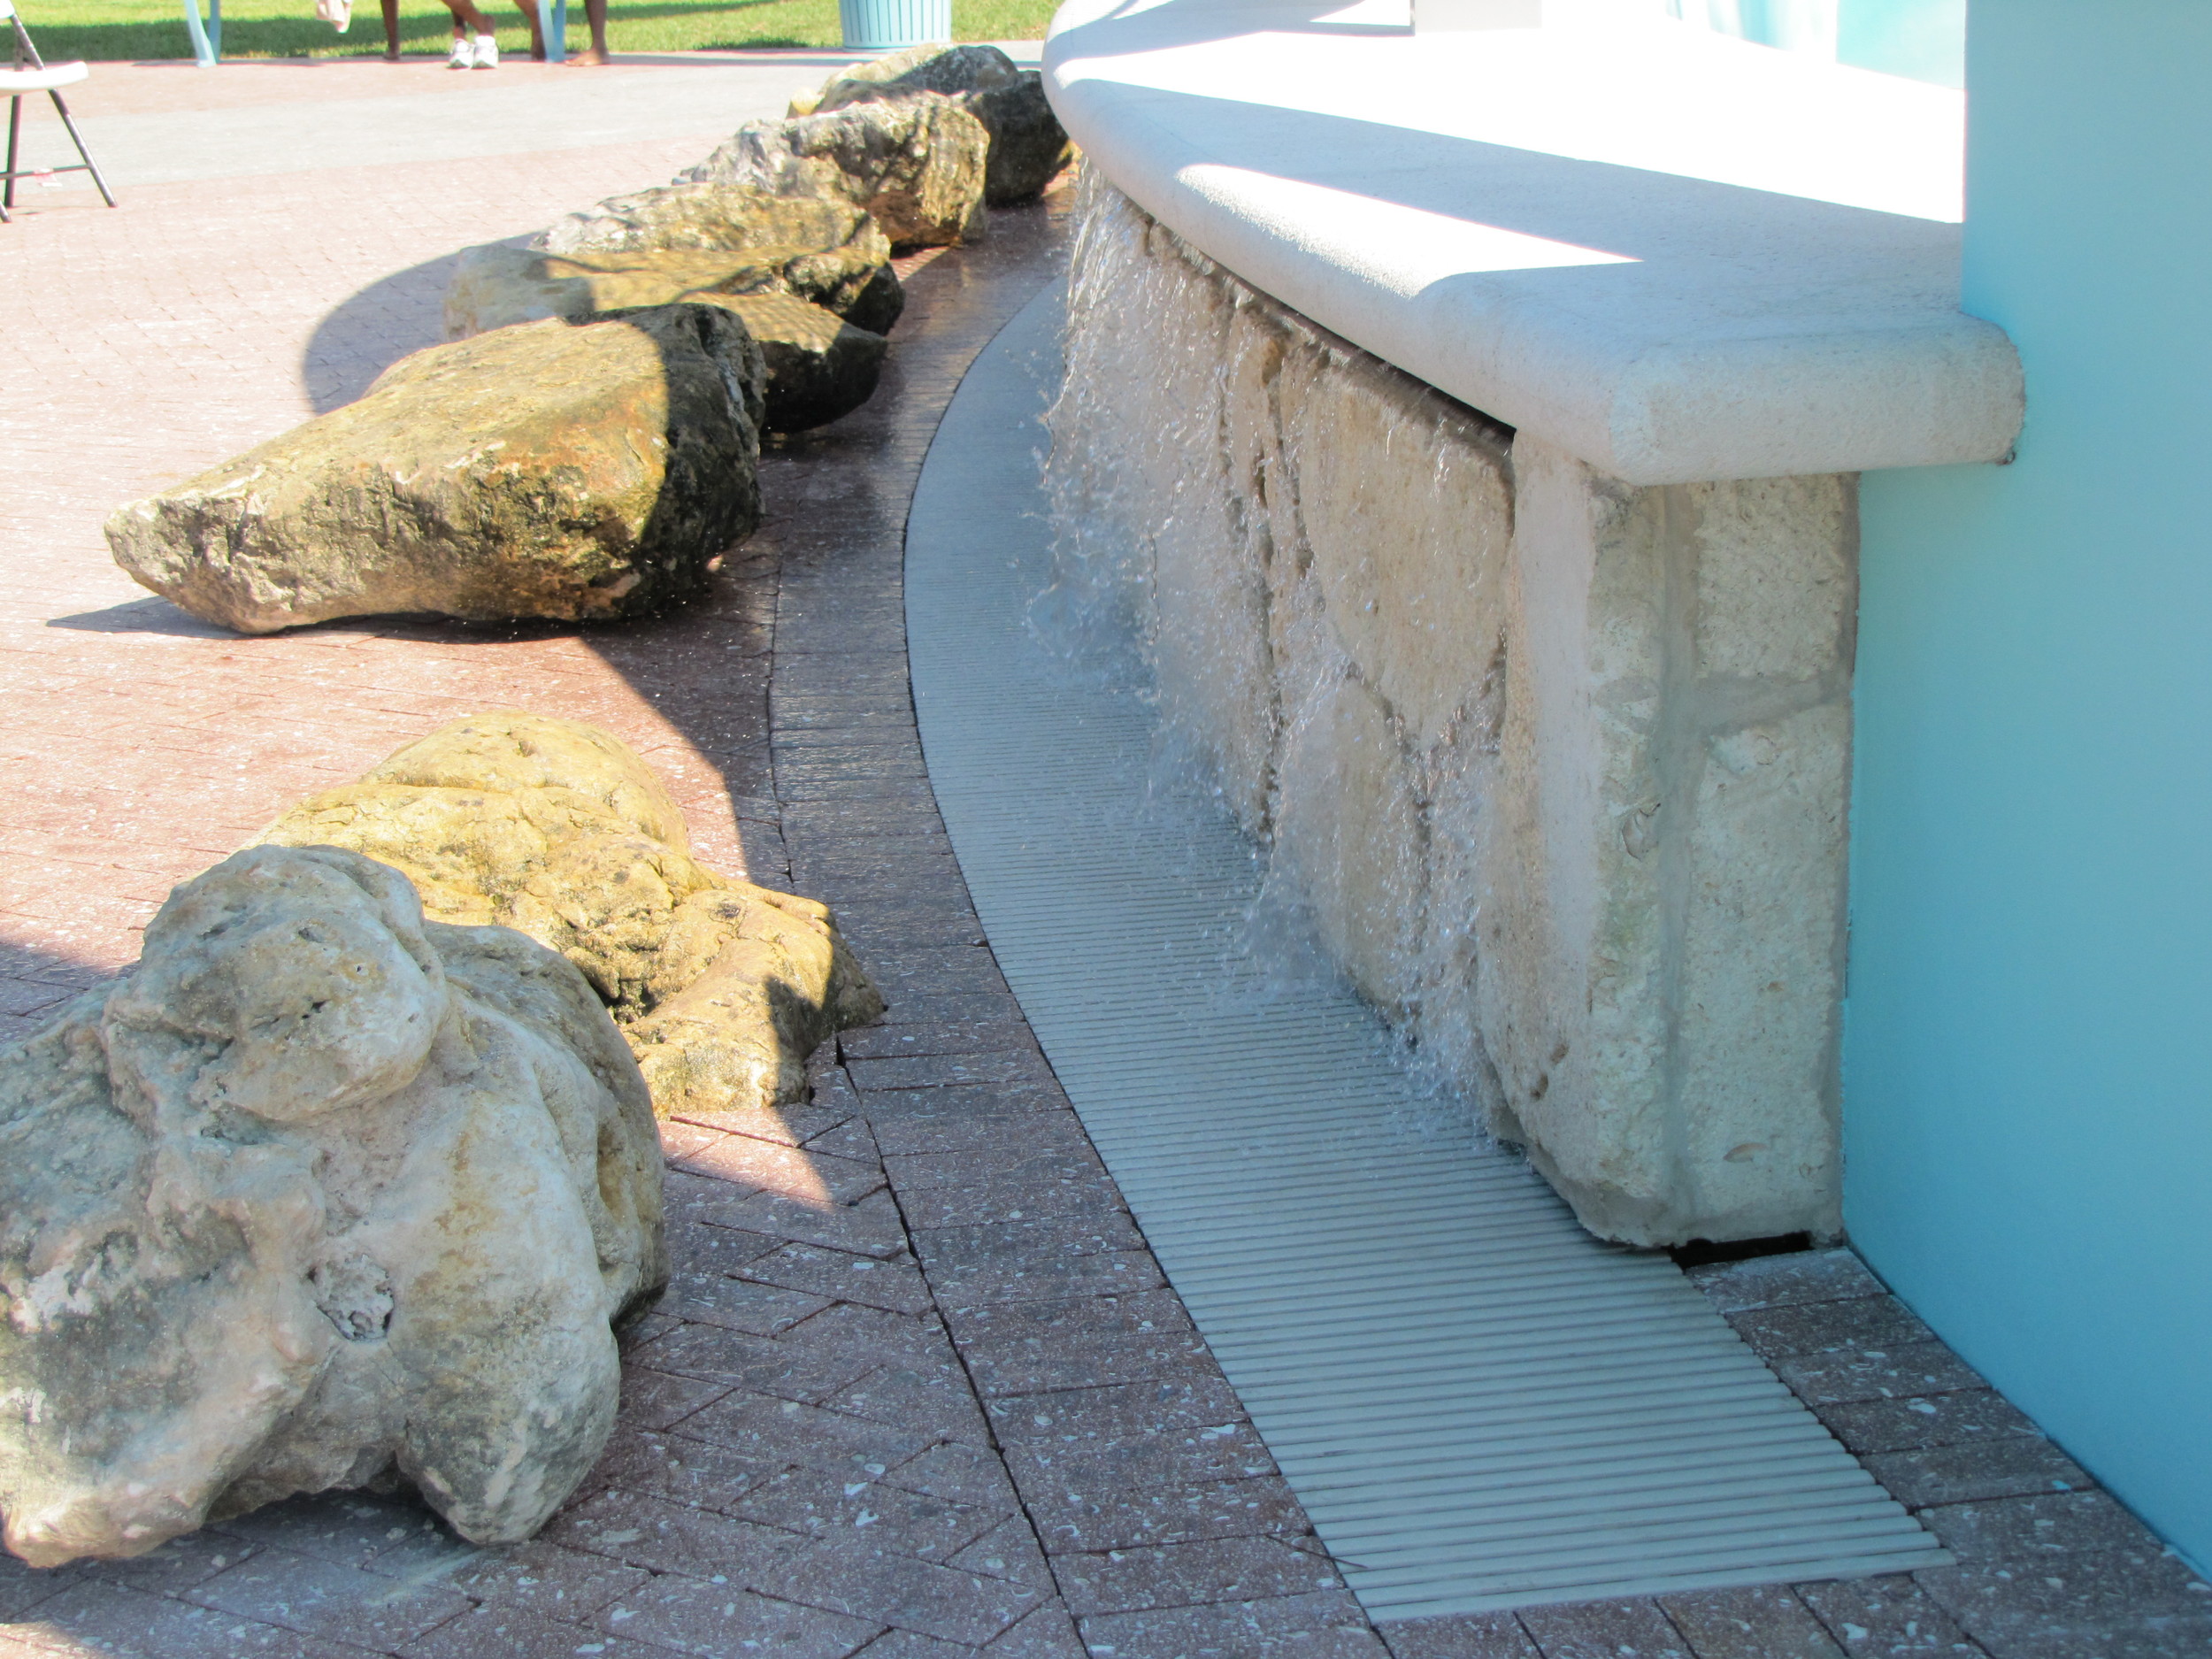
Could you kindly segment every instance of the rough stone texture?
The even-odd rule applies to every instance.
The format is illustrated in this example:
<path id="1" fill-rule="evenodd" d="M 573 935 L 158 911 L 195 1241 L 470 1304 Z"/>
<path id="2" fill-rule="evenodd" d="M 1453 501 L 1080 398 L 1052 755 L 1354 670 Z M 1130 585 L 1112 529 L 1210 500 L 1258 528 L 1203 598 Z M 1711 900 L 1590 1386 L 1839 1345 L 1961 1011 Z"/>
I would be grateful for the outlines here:
<path id="1" fill-rule="evenodd" d="M 955 102 L 936 94 L 922 93 L 895 102 L 862 104 L 826 114 L 746 124 L 703 163 L 678 176 L 677 184 L 725 181 L 787 196 L 816 196 L 849 202 L 868 211 L 897 250 L 971 242 L 986 228 L 984 185 L 990 136 L 981 122 Z"/>
<path id="2" fill-rule="evenodd" d="M 923 45 L 849 65 L 826 81 L 818 94 L 795 100 L 788 113 L 795 117 L 829 112 L 867 102 L 894 102 L 927 92 L 954 97 L 982 123 L 991 137 L 985 192 L 991 205 L 1009 204 L 1036 196 L 1072 157 L 1072 147 L 1045 96 L 1039 72 L 1020 70 L 1000 49 L 984 43 L 951 46 Z"/>
<path id="3" fill-rule="evenodd" d="M 611 1325 L 667 1279 L 656 1128 L 638 1071 L 579 972 L 510 930 L 428 925 L 403 877 L 348 851 L 252 849 L 177 888 L 150 926 L 136 969 L 0 1057 L 0 1496 L 9 1549 L 35 1565 L 142 1554 L 206 1521 L 289 1495 L 402 1475 L 466 1538 L 509 1542 L 532 1534 L 596 1461 L 615 1421 L 619 1367 Z"/>
<path id="4" fill-rule="evenodd" d="M 610 198 L 589 209 L 567 215 L 531 242 L 532 249 L 563 256 L 684 252 L 757 252 L 778 267 L 776 280 L 785 290 L 828 308 L 864 328 L 887 334 L 902 303 L 902 288 L 890 266 L 891 243 L 867 212 L 845 200 L 831 196 L 774 195 L 746 186 L 711 182 L 672 185 Z"/>
<path id="5" fill-rule="evenodd" d="M 432 612 L 476 620 L 531 617 L 601 621 L 657 610 L 695 595 L 707 583 L 711 562 L 753 533 L 761 515 L 756 474 L 764 368 L 759 350 L 736 319 L 712 308 L 675 305 L 580 327 L 549 320 L 418 352 L 390 367 L 362 397 L 175 488 L 117 510 L 105 529 L 117 562 L 135 580 L 196 615 L 250 634 L 344 616 Z"/>
<path id="6" fill-rule="evenodd" d="M 448 923 L 512 926 L 573 962 L 610 1008 L 636 1055 L 659 1113 L 758 1111 L 804 1095 L 806 1056 L 839 1029 L 877 1018 L 883 1002 L 845 946 L 826 908 L 808 899 L 719 876 L 691 858 L 683 818 L 651 772 L 611 736 L 589 726 L 505 710 L 454 721 L 394 754 L 357 782 L 318 795 L 288 811 L 262 833 L 266 843 L 345 847 L 402 871 L 414 882 L 427 915 Z"/>
<path id="7" fill-rule="evenodd" d="M 1068 611 L 1136 610 L 1170 729 L 1293 881 L 1336 960 L 1605 1235 L 1644 1244 L 1839 1230 L 1835 1024 L 1840 986 L 1855 518 L 1850 480 L 1823 477 L 1647 489 L 1627 487 L 1454 403 L 1243 286 L 1094 178 L 1071 278 L 1069 385 L 1053 418 Z"/>
<path id="8" fill-rule="evenodd" d="M 719 303 L 730 297 L 784 295 L 819 305 L 860 327 L 881 334 L 895 320 L 902 299 L 883 249 L 859 243 L 824 250 L 764 248 L 733 250 L 675 250 L 555 255 L 499 243 L 464 250 L 445 295 L 446 337 L 457 340 L 522 322 L 556 317 L 571 320 L 678 303 Z"/>
<path id="9" fill-rule="evenodd" d="M 672 303 L 715 307 L 739 319 L 761 352 L 764 372 L 761 425 L 768 431 L 794 432 L 825 424 L 865 402 L 874 390 L 888 345 L 883 335 L 852 325 L 830 310 L 794 296 L 772 261 L 732 265 L 727 257 L 691 253 L 588 256 L 579 261 L 502 246 L 471 250 L 464 255 L 446 302 L 448 335 L 458 339 L 537 317 L 559 316 L 570 320 L 616 319 Z"/>
<path id="10" fill-rule="evenodd" d="M 710 183 L 666 186 L 624 194 L 564 216 L 529 242 L 534 249 L 552 253 L 733 250 L 755 248 L 833 248 L 853 243 L 873 244 L 880 259 L 889 253 L 868 214 L 847 203 L 829 198 L 783 196 L 737 185 Z"/>
<path id="11" fill-rule="evenodd" d="M 821 307 L 785 295 L 718 296 L 711 301 L 740 316 L 761 349 L 767 371 L 764 424 L 772 432 L 793 433 L 825 425 L 864 404 L 875 390 L 888 346 L 884 335 L 856 327 Z"/>

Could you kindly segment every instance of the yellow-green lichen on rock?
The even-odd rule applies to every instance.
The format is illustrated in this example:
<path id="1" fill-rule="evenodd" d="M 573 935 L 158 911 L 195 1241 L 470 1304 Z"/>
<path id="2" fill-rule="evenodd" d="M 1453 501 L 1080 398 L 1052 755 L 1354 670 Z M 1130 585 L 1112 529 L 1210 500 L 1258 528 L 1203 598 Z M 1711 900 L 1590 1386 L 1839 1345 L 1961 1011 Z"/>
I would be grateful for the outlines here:
<path id="1" fill-rule="evenodd" d="M 346 848 L 397 869 L 412 879 L 428 917 L 443 923 L 509 926 L 558 952 L 580 969 L 608 1007 L 638 1060 L 660 1116 L 744 1110 L 803 1097 L 806 1056 L 835 1031 L 877 1018 L 883 1002 L 843 941 L 826 905 L 718 874 L 692 858 L 682 816 L 647 765 L 611 735 L 588 725 L 507 710 L 459 719 L 402 749 L 360 779 L 301 802 L 262 832 L 264 843 Z"/>
<path id="2" fill-rule="evenodd" d="M 452 341 L 547 317 L 571 319 L 676 303 L 716 303 L 735 296 L 788 296 L 813 303 L 872 332 L 883 332 L 896 317 L 902 297 L 889 268 L 887 251 L 876 261 L 866 249 L 775 246 L 724 250 L 695 249 L 589 250 L 567 255 L 489 243 L 465 250 L 449 283 L 444 305 L 445 333 Z"/>
<path id="3" fill-rule="evenodd" d="M 495 244 L 465 251 L 449 289 L 445 307 L 447 333 L 454 339 L 552 315 L 573 321 L 618 319 L 635 310 L 678 303 L 714 307 L 740 319 L 762 354 L 765 372 L 762 421 L 766 430 L 787 434 L 823 425 L 864 403 L 876 388 L 888 344 L 882 334 L 846 321 L 836 311 L 799 296 L 802 290 L 849 300 L 855 315 L 882 316 L 877 299 L 846 292 L 831 278 L 865 268 L 839 266 L 833 252 L 818 256 L 823 282 L 792 278 L 813 256 L 786 257 L 790 250 L 742 252 L 683 250 L 585 254 L 573 258 Z M 901 297 L 885 253 L 879 273 L 889 281 L 890 317 Z"/>
<path id="4" fill-rule="evenodd" d="M 784 196 L 741 184 L 710 182 L 681 183 L 626 194 L 565 215 L 531 241 L 531 250 L 589 262 L 622 255 L 658 256 L 688 253 L 747 253 L 775 270 L 774 280 L 762 288 L 720 285 L 725 292 L 786 292 L 830 310 L 861 328 L 886 334 L 903 307 L 902 289 L 891 265 L 891 242 L 869 212 L 839 195 Z"/>
<path id="5" fill-rule="evenodd" d="M 420 351 L 395 363 L 363 396 L 158 495 L 118 508 L 104 528 L 118 564 L 135 580 L 199 617 L 252 634 L 346 616 L 431 613 L 485 621 L 524 617 L 600 622 L 663 610 L 703 592 L 715 560 L 751 534 L 761 515 L 756 472 L 766 368 L 741 320 L 710 306 L 670 305 L 578 326 L 549 319 Z"/>
<path id="6" fill-rule="evenodd" d="M 985 197 L 992 206 L 1007 205 L 1034 197 L 1072 157 L 1072 146 L 1045 96 L 1039 72 L 1022 70 L 997 46 L 925 44 L 845 66 L 816 91 L 795 97 L 787 112 L 790 117 L 826 114 L 865 103 L 895 103 L 929 93 L 954 99 L 979 121 L 989 135 Z"/>
<path id="7" fill-rule="evenodd" d="M 991 135 L 983 123 L 959 103 L 935 93 L 920 92 L 895 102 L 867 102 L 819 115 L 747 123 L 703 162 L 679 175 L 676 184 L 723 183 L 790 196 L 847 201 L 868 211 L 897 250 L 972 242 L 986 232 L 985 182 Z"/>

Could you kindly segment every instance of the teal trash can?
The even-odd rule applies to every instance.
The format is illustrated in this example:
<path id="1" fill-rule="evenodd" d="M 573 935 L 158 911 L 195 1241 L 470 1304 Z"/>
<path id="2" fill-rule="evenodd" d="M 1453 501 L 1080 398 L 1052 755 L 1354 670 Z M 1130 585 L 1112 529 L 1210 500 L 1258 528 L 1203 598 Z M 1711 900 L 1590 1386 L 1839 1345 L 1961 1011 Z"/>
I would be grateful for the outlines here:
<path id="1" fill-rule="evenodd" d="M 857 50 L 881 50 L 951 41 L 952 34 L 950 0 L 839 0 L 844 48 Z"/>

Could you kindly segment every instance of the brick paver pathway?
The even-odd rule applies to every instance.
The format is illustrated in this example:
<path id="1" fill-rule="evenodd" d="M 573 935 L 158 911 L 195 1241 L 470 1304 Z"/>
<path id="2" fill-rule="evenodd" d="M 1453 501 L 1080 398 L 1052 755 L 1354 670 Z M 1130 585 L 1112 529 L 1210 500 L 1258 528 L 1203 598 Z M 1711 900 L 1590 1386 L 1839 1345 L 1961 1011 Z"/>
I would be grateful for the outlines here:
<path id="1" fill-rule="evenodd" d="M 905 694 L 899 570 L 903 510 L 935 419 L 969 360 L 1056 261 L 1058 211 L 1009 214 L 981 249 L 910 265 L 910 308 L 882 392 L 861 416 L 763 457 L 768 522 L 705 605 L 620 631 L 377 622 L 246 641 L 195 623 L 116 572 L 98 531 L 109 509 L 355 395 L 392 358 L 432 341 L 450 251 L 669 174 L 705 140 L 510 158 L 495 212 L 447 186 L 457 169 L 365 167 L 135 190 L 121 212 L 35 197 L 0 256 L 21 330 L 0 414 L 16 487 L 0 549 L 15 578 L 0 601 L 0 687 L 11 715 L 0 752 L 0 940 L 11 1034 L 134 957 L 138 931 L 172 884 L 234 848 L 281 808 L 457 712 L 505 703 L 599 722 L 639 748 L 672 784 L 709 862 L 833 897 L 895 1011 L 817 1064 L 813 1102 L 784 1114 L 669 1125 L 672 1291 L 627 1336 L 624 1419 L 600 1469 L 537 1541 L 518 1550 L 470 1551 L 407 1499 L 354 1494 L 275 1506 L 128 1563 L 36 1574 L 0 1560 L 0 1651 L 431 1655 L 566 1654 L 1079 1655 L 1074 1617 L 1149 1653 L 1207 1626 L 1343 1630 L 1310 1652 L 1383 1653 L 1321 1555 L 1092 1154 L 982 943 L 930 802 Z"/>
<path id="2" fill-rule="evenodd" d="M 769 522 L 707 604 L 613 632 L 375 623 L 250 641 L 198 626 L 119 577 L 97 533 L 108 508 L 355 395 L 387 361 L 432 339 L 451 250 L 665 175 L 704 145 L 655 142 L 503 158 L 495 192 L 452 190 L 452 167 L 367 166 L 134 191 L 122 213 L 42 200 L 0 239 L 12 326 L 0 409 L 12 512 L 0 526 L 0 689 L 8 715 L 0 748 L 0 1037 L 31 1030 L 61 997 L 123 965 L 167 887 L 232 849 L 279 810 L 454 714 L 499 703 L 599 722 L 644 752 L 676 790 L 708 861 L 830 899 L 892 1002 L 888 1019 L 817 1056 L 812 1101 L 785 1113 L 669 1125 L 672 1292 L 627 1337 L 623 1420 L 601 1466 L 537 1541 L 511 1550 L 470 1550 L 407 1497 L 347 1494 L 274 1506 L 127 1563 L 34 1573 L 0 1557 L 1 1653 L 472 1656 L 720 1655 L 1271 1659 L 1831 1659 L 1945 1653 L 2005 1659 L 2154 1659 L 2212 1652 L 2208 1596 L 2142 1530 L 1838 1252 L 1709 1271 L 1705 1284 L 1734 1324 L 1965 1563 L 1908 1578 L 1624 1601 L 1371 1630 L 1345 1592 L 1098 1163 L 992 962 L 933 808 L 906 698 L 900 527 L 924 447 L 964 366 L 1052 268 L 1062 229 L 1056 207 L 1001 216 L 990 242 L 917 266 L 885 389 L 865 411 L 764 458 Z"/>

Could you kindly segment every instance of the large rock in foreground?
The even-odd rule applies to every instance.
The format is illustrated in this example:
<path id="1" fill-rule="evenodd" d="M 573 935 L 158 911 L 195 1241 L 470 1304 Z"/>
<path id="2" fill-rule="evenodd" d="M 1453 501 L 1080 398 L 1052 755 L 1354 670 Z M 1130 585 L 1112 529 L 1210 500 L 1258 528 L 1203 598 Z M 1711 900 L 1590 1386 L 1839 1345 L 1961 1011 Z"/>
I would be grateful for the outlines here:
<path id="1" fill-rule="evenodd" d="M 746 124 L 703 163 L 679 176 L 677 184 L 721 182 L 785 196 L 847 201 L 867 211 L 897 250 L 957 243 L 980 236 L 985 227 L 985 183 L 990 134 L 979 120 L 953 100 L 921 92 L 896 102 L 860 104 L 827 114 Z"/>
<path id="2" fill-rule="evenodd" d="M 888 344 L 881 334 L 861 328 L 771 282 L 742 294 L 724 291 L 721 284 L 746 285 L 769 269 L 749 254 L 668 252 L 586 255 L 578 261 L 498 244 L 470 250 L 464 256 L 446 299 L 448 334 L 458 339 L 526 319 L 555 316 L 574 320 L 626 315 L 632 310 L 678 303 L 717 307 L 740 319 L 763 354 L 765 376 L 762 424 L 769 431 L 795 432 L 824 424 L 861 405 L 874 390 Z M 895 303 L 901 297 L 894 279 L 888 294 Z"/>
<path id="3" fill-rule="evenodd" d="M 1046 97 L 1039 73 L 1021 70 L 1001 49 L 982 43 L 953 46 L 923 45 L 852 65 L 833 76 L 815 96 L 793 102 L 791 116 L 827 113 L 864 103 L 899 101 L 927 93 L 951 97 L 981 122 L 989 136 L 985 197 L 995 206 L 1035 198 L 1072 157 L 1072 147 Z"/>
<path id="4" fill-rule="evenodd" d="M 778 196 L 748 186 L 710 182 L 663 187 L 614 197 L 563 218 L 533 241 L 530 248 L 611 272 L 648 270 L 652 256 L 744 254 L 712 288 L 733 293 L 786 293 L 819 305 L 873 333 L 887 333 L 903 305 L 902 291 L 891 265 L 891 243 L 867 211 L 840 197 Z M 472 250 L 462 258 L 464 272 L 488 250 Z"/>
<path id="5" fill-rule="evenodd" d="M 657 610 L 702 591 L 712 561 L 756 529 L 761 511 L 756 475 L 764 364 L 739 319 L 713 307 L 679 305 L 580 327 L 548 320 L 422 351 L 395 364 L 363 397 L 166 492 L 119 509 L 105 526 L 117 562 L 134 579 L 196 615 L 251 634 L 345 616 L 427 612 L 473 619 L 605 620 Z"/>
<path id="6" fill-rule="evenodd" d="M 509 930 L 427 926 L 403 878 L 349 852 L 264 848 L 246 850 L 175 890 L 149 928 L 137 967 L 0 1057 L 0 1503 L 8 1548 L 34 1565 L 140 1555 L 204 1523 L 296 1493 L 357 1486 L 396 1471 L 466 1538 L 487 1544 L 528 1537 L 587 1474 L 612 1429 L 620 1374 L 612 1324 L 664 1283 L 659 1141 L 638 1071 L 582 976 L 556 955 Z"/>
<path id="7" fill-rule="evenodd" d="M 503 710 L 454 722 L 394 754 L 356 783 L 322 793 L 294 808 L 262 833 L 265 842 L 347 847 L 402 871 L 413 880 L 429 916 L 456 924 L 503 923 L 559 952 L 583 971 L 631 1042 L 662 1115 L 754 1110 L 803 1097 L 805 1057 L 834 1031 L 875 1019 L 884 1006 L 820 903 L 721 876 L 692 859 L 681 814 L 646 765 L 608 733 L 580 724 Z"/>

